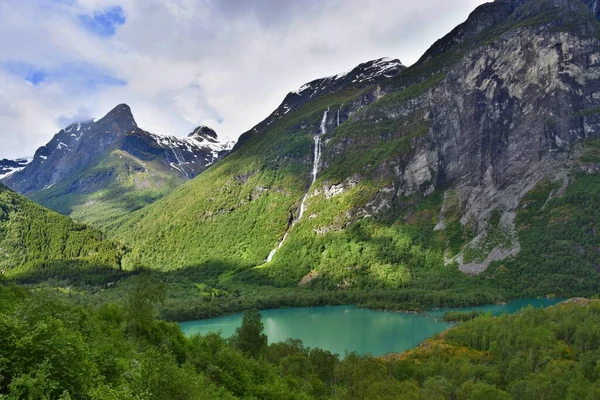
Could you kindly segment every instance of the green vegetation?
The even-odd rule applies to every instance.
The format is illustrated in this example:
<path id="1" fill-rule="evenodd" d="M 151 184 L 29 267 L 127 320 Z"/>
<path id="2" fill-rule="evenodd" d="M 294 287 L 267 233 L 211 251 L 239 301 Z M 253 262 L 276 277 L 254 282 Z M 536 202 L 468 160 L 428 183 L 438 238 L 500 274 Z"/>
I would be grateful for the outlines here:
<path id="1" fill-rule="evenodd" d="M 450 322 L 460 322 L 469 321 L 483 315 L 481 311 L 474 310 L 476 311 L 450 311 L 446 312 L 443 316 L 443 320 Z"/>
<path id="2" fill-rule="evenodd" d="M 74 223 L 68 218 L 46 209 L 19 195 L 0 184 L 0 273 L 6 277 L 17 278 L 32 272 L 42 276 L 49 270 L 69 272 L 83 270 L 90 274 L 96 273 L 111 274 L 119 265 L 121 252 L 114 243 L 104 239 L 103 235 L 98 231 L 81 224 Z"/>
<path id="3" fill-rule="evenodd" d="M 170 168 L 166 163 L 156 160 L 144 162 L 124 151 L 118 150 L 113 150 L 94 165 L 69 179 L 33 195 L 32 199 L 49 208 L 84 223 L 100 228 L 105 228 L 118 223 L 119 218 L 131 212 L 139 209 L 153 202 L 169 193 L 182 184 L 185 180 L 181 173 Z"/>
<path id="4" fill-rule="evenodd" d="M 239 327 L 231 338 L 232 345 L 237 348 L 245 354 L 250 356 L 256 358 L 262 353 L 267 346 L 268 337 L 263 333 L 264 327 L 262 323 L 260 314 L 256 311 L 246 311 L 243 315 L 242 325 Z"/>
<path id="5" fill-rule="evenodd" d="M 600 140 L 588 140 L 583 143 L 583 153 L 578 161 L 581 163 L 587 163 L 600 164 Z"/>
<path id="6" fill-rule="evenodd" d="M 253 267 L 262 264 L 285 230 L 291 214 L 296 213 L 309 176 L 312 157 L 312 134 L 319 132 L 319 126 L 325 107 L 339 107 L 350 99 L 360 95 L 360 90 L 329 95 L 315 101 L 277 121 L 251 140 L 241 149 L 210 168 L 194 180 L 184 185 L 165 198 L 129 216 L 115 231 L 116 236 L 131 244 L 132 251 L 124 259 L 124 266 L 130 268 L 141 265 L 164 270 L 170 270 L 185 267 L 200 267 L 212 264 L 236 265 L 233 269 Z M 304 126 L 302 134 L 291 135 L 300 125 Z"/>
<path id="7" fill-rule="evenodd" d="M 600 286 L 599 263 L 598 235 L 600 222 L 600 180 L 598 176 L 579 173 L 572 176 L 564 194 L 549 199 L 550 193 L 557 188 L 557 184 L 542 180 L 522 201 L 516 219 L 518 237 L 521 245 L 521 250 L 517 257 L 505 261 L 492 263 L 486 272 L 487 280 L 496 286 L 506 289 L 523 297 L 534 294 L 554 294 L 560 297 L 575 294 L 586 296 L 596 295 Z"/>
<path id="8" fill-rule="evenodd" d="M 464 323 L 404 354 L 375 358 L 349 353 L 342 359 L 326 351 L 307 348 L 298 340 L 267 344 L 258 312 L 245 313 L 242 325 L 231 339 L 226 340 L 217 335 L 184 337 L 177 325 L 155 319 L 157 302 L 164 296 L 164 288 L 145 277 L 140 277 L 127 296 L 118 302 L 96 307 L 84 307 L 75 305 L 58 292 L 45 290 L 30 292 L 18 288 L 0 286 L 0 398 L 5 399 L 189 399 L 371 399 L 510 399 L 514 398 L 575 399 L 594 399 L 600 395 L 600 377 L 597 361 L 600 356 L 600 304 L 596 301 L 579 301 L 546 309 L 526 309 L 520 313 L 498 317 L 484 316 Z"/>

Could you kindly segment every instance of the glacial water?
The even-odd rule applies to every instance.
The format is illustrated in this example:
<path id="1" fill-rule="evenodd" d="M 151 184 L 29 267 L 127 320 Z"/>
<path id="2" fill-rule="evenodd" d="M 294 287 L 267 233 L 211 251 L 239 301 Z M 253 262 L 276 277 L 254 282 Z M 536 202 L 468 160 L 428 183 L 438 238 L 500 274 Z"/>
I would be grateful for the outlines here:
<path id="1" fill-rule="evenodd" d="M 439 309 L 417 314 L 411 313 L 378 311 L 359 308 L 354 306 L 327 306 L 319 307 L 261 310 L 261 314 L 264 327 L 270 343 L 283 341 L 289 338 L 300 339 L 307 347 L 318 347 L 342 355 L 347 351 L 354 351 L 361 354 L 381 355 L 394 352 L 402 352 L 417 346 L 426 339 L 449 328 L 452 325 L 441 320 L 442 315 L 451 309 Z M 241 325 L 242 315 L 236 314 L 212 319 L 183 322 L 179 324 L 186 335 L 220 332 L 225 337 L 231 336 L 237 327 Z M 560 299 L 520 299 L 501 305 L 493 305 L 456 309 L 463 311 L 479 310 L 496 315 L 504 313 L 513 313 L 529 305 L 536 307 L 544 307 L 556 304 Z"/>

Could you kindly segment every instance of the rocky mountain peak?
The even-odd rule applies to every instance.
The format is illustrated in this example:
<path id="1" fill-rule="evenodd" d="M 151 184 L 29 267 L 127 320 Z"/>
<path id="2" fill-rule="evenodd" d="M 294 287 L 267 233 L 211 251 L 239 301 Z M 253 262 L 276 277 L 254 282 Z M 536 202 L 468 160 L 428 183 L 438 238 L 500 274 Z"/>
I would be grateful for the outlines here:
<path id="1" fill-rule="evenodd" d="M 327 77 L 314 80 L 302 86 L 298 89 L 289 93 L 292 95 L 313 97 L 323 91 L 327 93 L 336 90 L 341 86 L 370 83 L 381 77 L 389 78 L 406 68 L 398 59 L 385 58 L 381 58 L 362 63 L 348 71 Z"/>
<path id="2" fill-rule="evenodd" d="M 207 126 L 201 125 L 188 135 L 188 137 L 199 141 L 206 140 L 213 142 L 217 142 L 218 138 L 217 134 L 214 130 Z"/>
<path id="3" fill-rule="evenodd" d="M 124 128 L 125 132 L 126 131 L 133 129 L 137 127 L 137 124 L 133 116 L 131 109 L 128 105 L 123 103 L 118 105 L 105 115 L 105 116 L 96 122 L 100 124 L 105 123 L 115 123 Z"/>
<path id="4" fill-rule="evenodd" d="M 305 104 L 318 98 L 344 89 L 357 88 L 363 88 L 385 82 L 407 68 L 397 59 L 385 57 L 361 63 L 348 71 L 322 78 L 316 79 L 303 85 L 298 89 L 287 94 L 280 106 L 268 117 L 248 131 L 242 134 L 232 148 L 232 152 L 236 151 L 253 136 L 257 133 L 289 113 L 298 109 Z"/>

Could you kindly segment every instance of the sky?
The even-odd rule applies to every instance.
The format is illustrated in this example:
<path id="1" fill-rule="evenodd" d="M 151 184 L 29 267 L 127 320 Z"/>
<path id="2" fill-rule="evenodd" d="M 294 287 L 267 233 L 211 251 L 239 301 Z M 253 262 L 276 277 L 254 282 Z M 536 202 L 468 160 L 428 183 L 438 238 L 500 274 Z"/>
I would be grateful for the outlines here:
<path id="1" fill-rule="evenodd" d="M 476 0 L 221 0 L 0 0 L 0 159 L 29 156 L 69 123 L 101 117 L 119 103 L 129 103 L 139 127 L 154 133 L 184 136 L 200 125 L 211 126 L 223 140 L 232 140 L 268 116 L 281 102 L 287 93 L 314 79 L 348 70 L 362 62 L 383 57 L 399 58 L 407 67 L 417 61 L 430 45 L 466 19 L 470 12 L 486 1 Z"/>

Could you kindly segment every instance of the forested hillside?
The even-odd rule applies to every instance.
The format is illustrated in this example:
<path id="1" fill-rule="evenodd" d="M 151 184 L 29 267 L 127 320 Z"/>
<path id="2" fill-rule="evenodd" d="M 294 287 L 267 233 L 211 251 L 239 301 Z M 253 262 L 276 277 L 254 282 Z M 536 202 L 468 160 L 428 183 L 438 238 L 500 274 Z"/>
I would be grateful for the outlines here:
<path id="1" fill-rule="evenodd" d="M 92 271 L 96 270 L 108 272 L 120 268 L 121 252 L 113 242 L 105 239 L 102 233 L 85 225 L 75 223 L 67 217 L 48 210 L 40 206 L 0 184 L 0 276 L 15 278 L 33 273 L 40 277 L 57 273 L 75 275 L 81 270 Z"/>

